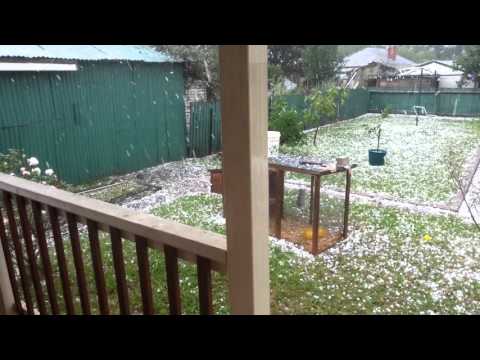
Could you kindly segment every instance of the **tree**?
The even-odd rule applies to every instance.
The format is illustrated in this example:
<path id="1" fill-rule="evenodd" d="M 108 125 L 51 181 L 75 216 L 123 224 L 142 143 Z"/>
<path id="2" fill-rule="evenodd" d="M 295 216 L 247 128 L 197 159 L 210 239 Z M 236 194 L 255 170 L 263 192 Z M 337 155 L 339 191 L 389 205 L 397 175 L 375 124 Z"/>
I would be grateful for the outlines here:
<path id="1" fill-rule="evenodd" d="M 306 45 L 268 45 L 268 61 L 270 66 L 276 69 L 276 71 L 272 73 L 278 74 L 279 70 L 283 76 L 298 84 L 304 73 L 303 64 L 303 52 Z"/>
<path id="2" fill-rule="evenodd" d="M 269 119 L 269 130 L 281 132 L 281 144 L 286 144 L 293 145 L 301 142 L 304 137 L 304 133 L 303 114 L 298 112 L 295 108 L 289 106 L 286 100 L 281 98 L 275 98 L 272 103 Z"/>
<path id="3" fill-rule="evenodd" d="M 341 59 L 338 55 L 338 45 L 309 45 L 305 47 L 303 55 L 304 69 L 304 74 L 307 84 L 313 82 L 314 86 L 317 87 L 334 79 L 338 71 L 341 64 Z"/>
<path id="4" fill-rule="evenodd" d="M 183 61 L 185 66 L 185 72 L 187 83 L 187 87 L 191 85 L 192 82 L 199 80 L 204 81 L 207 86 L 207 96 L 209 100 L 217 97 L 219 89 L 218 58 L 218 45 L 155 45 L 154 47 L 158 50 L 166 53 L 170 55 L 174 58 Z"/>
<path id="5" fill-rule="evenodd" d="M 465 51 L 464 54 L 460 56 L 456 62 L 457 66 L 467 75 L 469 75 L 472 77 L 476 88 L 479 84 L 480 74 L 480 45 L 471 45 L 465 47 Z"/>
<path id="6" fill-rule="evenodd" d="M 378 45 L 339 45 L 338 50 L 338 52 L 341 57 L 345 57 L 350 55 L 363 49 L 369 47 L 378 47 Z"/>
<path id="7" fill-rule="evenodd" d="M 455 45 L 453 57 L 455 59 L 459 58 L 463 53 L 465 49 L 465 46 L 463 45 Z"/>
<path id="8" fill-rule="evenodd" d="M 429 47 L 419 46 L 398 46 L 398 54 L 403 57 L 407 59 L 417 63 L 421 63 L 429 60 L 433 60 L 434 58 L 438 59 Z"/>
<path id="9" fill-rule="evenodd" d="M 271 82 L 273 82 L 273 76 L 276 75 L 278 81 L 278 75 L 280 71 L 283 78 L 288 78 L 300 86 L 305 79 L 309 83 L 313 82 L 318 85 L 333 79 L 339 66 L 341 57 L 338 56 L 338 45 L 269 45 L 269 64 L 271 68 Z"/>
<path id="10" fill-rule="evenodd" d="M 350 94 L 347 89 L 342 88 L 331 85 L 322 89 L 317 89 L 306 99 L 307 107 L 304 114 L 304 121 L 308 126 L 317 125 L 313 144 L 316 145 L 317 136 L 323 120 L 330 120 L 334 118 L 338 119 L 339 115 L 340 107 L 344 104 Z"/>

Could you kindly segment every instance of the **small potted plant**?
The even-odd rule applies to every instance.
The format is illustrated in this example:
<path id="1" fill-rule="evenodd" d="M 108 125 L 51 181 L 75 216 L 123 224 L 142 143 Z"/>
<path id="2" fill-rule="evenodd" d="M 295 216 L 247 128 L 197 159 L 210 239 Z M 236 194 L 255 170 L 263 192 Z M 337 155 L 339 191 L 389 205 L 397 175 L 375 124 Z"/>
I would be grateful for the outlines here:
<path id="1" fill-rule="evenodd" d="M 380 143 L 382 132 L 382 121 L 389 116 L 389 109 L 385 108 L 382 112 L 380 116 L 381 121 L 374 126 L 368 129 L 369 135 L 374 135 L 377 139 L 377 149 L 369 149 L 369 164 L 373 166 L 383 166 L 385 163 L 385 158 L 387 151 L 380 148 Z"/>

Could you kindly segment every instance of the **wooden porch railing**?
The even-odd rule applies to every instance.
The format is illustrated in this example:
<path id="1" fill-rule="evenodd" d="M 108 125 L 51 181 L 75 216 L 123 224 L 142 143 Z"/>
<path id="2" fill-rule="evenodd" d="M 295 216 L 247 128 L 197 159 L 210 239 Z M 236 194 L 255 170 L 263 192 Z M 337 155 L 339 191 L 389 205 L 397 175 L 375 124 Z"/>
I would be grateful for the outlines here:
<path id="1" fill-rule="evenodd" d="M 60 314 L 64 308 L 67 315 L 77 314 L 74 304 L 68 267 L 69 260 L 73 260 L 81 310 L 81 314 L 92 314 L 91 301 L 86 278 L 86 271 L 81 248 L 81 238 L 78 224 L 86 225 L 94 275 L 99 312 L 103 315 L 111 314 L 110 300 L 108 296 L 99 236 L 99 230 L 110 235 L 119 312 L 123 314 L 130 314 L 131 310 L 123 250 L 123 240 L 134 241 L 138 268 L 139 283 L 144 314 L 156 314 L 154 301 L 149 260 L 149 249 L 163 251 L 165 258 L 165 268 L 169 309 L 169 313 L 175 315 L 182 313 L 182 301 L 178 263 L 179 258 L 196 264 L 197 270 L 200 314 L 213 314 L 211 271 L 226 271 L 226 237 L 203 230 L 161 219 L 155 216 L 141 213 L 8 175 L 0 173 L 0 189 L 3 199 L 3 205 L 0 209 L 0 238 L 5 262 L 0 260 L 8 273 L 8 281 L 0 281 L 0 294 L 10 291 L 13 304 L 3 304 L 18 314 Z M 48 238 L 53 240 L 60 280 L 64 307 L 60 306 L 58 290 L 54 280 L 54 265 L 49 256 Z M 68 230 L 73 259 L 67 259 L 64 247 L 66 240 L 62 234 L 62 226 Z M 38 248 L 40 262 L 36 262 L 34 247 Z"/>

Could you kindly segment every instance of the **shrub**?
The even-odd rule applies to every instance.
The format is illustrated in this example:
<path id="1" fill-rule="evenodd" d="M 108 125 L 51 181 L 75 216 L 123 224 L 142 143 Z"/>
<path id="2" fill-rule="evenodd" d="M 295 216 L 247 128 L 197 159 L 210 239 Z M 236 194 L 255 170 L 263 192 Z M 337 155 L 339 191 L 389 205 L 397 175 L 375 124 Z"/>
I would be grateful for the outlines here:
<path id="1" fill-rule="evenodd" d="M 293 108 L 289 107 L 286 101 L 282 99 L 275 99 L 272 104 L 269 122 L 269 130 L 273 131 L 277 131 L 281 133 L 281 144 L 293 145 L 301 142 L 304 136 L 303 130 L 304 130 L 303 116 Z"/>
<path id="2" fill-rule="evenodd" d="M 309 126 L 320 126 L 324 120 L 330 122 L 335 119 L 338 115 L 340 108 L 344 103 L 348 97 L 348 90 L 331 85 L 330 85 L 323 88 L 314 90 L 310 96 L 308 96 L 306 101 L 307 105 L 305 120 Z"/>
<path id="3" fill-rule="evenodd" d="M 10 149 L 6 154 L 0 153 L 0 172 L 24 178 L 33 181 L 47 185 L 51 185 L 60 188 L 68 188 L 68 185 L 62 182 L 55 173 L 53 169 L 46 169 L 43 171 L 40 167 L 40 163 L 38 159 L 34 157 L 28 158 L 22 150 Z"/>
<path id="4" fill-rule="evenodd" d="M 316 127 L 313 144 L 315 145 L 320 127 L 325 120 L 327 123 L 331 122 L 339 117 L 340 108 L 344 103 L 348 97 L 349 94 L 347 89 L 342 88 L 331 85 L 327 85 L 322 88 L 317 89 L 306 99 L 307 107 L 305 114 L 305 122 L 309 128 Z"/>

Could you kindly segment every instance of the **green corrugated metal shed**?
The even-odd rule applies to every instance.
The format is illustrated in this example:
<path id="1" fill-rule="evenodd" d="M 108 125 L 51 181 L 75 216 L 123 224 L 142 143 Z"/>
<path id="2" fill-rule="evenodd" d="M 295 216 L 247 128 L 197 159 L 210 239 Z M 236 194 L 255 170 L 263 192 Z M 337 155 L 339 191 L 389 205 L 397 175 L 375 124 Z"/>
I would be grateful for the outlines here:
<path id="1" fill-rule="evenodd" d="M 99 46 L 69 45 L 41 46 L 45 49 L 36 50 L 36 46 L 0 46 L 0 58 L 25 58 L 24 61 L 32 62 L 39 58 L 74 60 L 78 65 L 79 70 L 75 72 L 0 72 L 0 153 L 12 148 L 22 148 L 30 155 L 40 158 L 42 168 L 51 167 L 67 182 L 76 184 L 115 174 L 121 174 L 137 170 L 164 162 L 182 159 L 186 152 L 183 66 L 165 55 L 143 46 Z"/>

